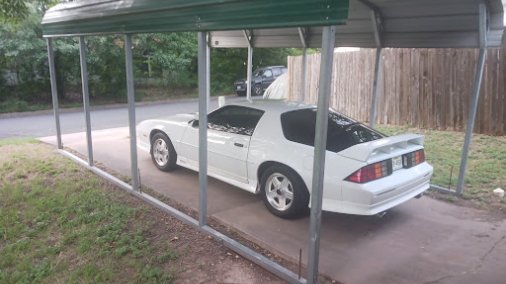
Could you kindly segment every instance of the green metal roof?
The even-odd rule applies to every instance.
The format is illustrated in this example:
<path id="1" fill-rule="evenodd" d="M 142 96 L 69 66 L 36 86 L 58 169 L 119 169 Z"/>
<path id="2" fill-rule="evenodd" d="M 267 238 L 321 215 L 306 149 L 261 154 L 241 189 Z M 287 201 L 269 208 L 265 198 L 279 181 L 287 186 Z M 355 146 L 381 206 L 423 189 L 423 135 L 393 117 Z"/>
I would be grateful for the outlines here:
<path id="1" fill-rule="evenodd" d="M 140 33 L 163 32 L 237 30 L 313 26 L 337 25 L 346 23 L 348 15 L 349 0 L 202 0 L 87 0 L 58 4 L 47 11 L 42 21 L 43 32 L 45 37 L 123 33 Z"/>

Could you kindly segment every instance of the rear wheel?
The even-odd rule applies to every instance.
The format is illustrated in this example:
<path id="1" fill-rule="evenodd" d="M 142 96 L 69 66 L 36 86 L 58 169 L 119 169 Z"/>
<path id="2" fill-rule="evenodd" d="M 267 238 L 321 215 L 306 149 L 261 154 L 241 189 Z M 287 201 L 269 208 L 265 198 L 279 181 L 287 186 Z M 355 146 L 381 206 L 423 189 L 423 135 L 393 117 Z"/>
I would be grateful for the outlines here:
<path id="1" fill-rule="evenodd" d="M 159 132 L 154 135 L 151 140 L 151 157 L 153 162 L 157 168 L 163 171 L 171 171 L 176 168 L 177 154 L 170 139 L 164 134 Z"/>
<path id="2" fill-rule="evenodd" d="M 262 197 L 266 206 L 270 212 L 282 218 L 289 219 L 299 217 L 306 214 L 308 210 L 309 196 L 308 190 L 300 177 L 291 169 L 282 165 L 273 165 L 266 170 L 262 175 L 261 184 Z"/>

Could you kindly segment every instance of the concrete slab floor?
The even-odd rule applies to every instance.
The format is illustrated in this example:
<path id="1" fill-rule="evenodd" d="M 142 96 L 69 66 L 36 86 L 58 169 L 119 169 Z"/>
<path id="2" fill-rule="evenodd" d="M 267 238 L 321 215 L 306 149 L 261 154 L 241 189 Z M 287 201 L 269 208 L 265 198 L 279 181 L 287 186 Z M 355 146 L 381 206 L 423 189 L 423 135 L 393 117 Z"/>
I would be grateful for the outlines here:
<path id="1" fill-rule="evenodd" d="M 323 212 L 320 259 L 320 272 L 342 282 L 351 283 L 506 283 L 506 220 L 493 218 L 487 212 L 461 207 L 425 197 L 418 200 L 412 200 L 391 210 L 382 218 L 375 216 L 356 216 Z M 297 262 L 300 248 L 303 252 L 303 262 L 307 262 L 307 255 L 309 219 L 285 220 L 275 217 L 267 211 L 260 198 L 210 177 L 208 188 L 209 201 L 208 205 L 209 215 L 237 229 L 259 244 Z M 152 189 L 194 209 L 198 209 L 198 173 L 181 168 L 171 173 L 159 172 L 152 163 L 148 153 L 138 151 L 141 182 Z M 93 146 L 95 160 L 126 176 L 130 176 L 130 164 L 128 134 L 127 127 L 93 131 Z M 85 133 L 63 135 L 63 145 L 86 155 L 86 144 Z M 55 137 L 44 137 L 42 141 L 55 144 Z"/>

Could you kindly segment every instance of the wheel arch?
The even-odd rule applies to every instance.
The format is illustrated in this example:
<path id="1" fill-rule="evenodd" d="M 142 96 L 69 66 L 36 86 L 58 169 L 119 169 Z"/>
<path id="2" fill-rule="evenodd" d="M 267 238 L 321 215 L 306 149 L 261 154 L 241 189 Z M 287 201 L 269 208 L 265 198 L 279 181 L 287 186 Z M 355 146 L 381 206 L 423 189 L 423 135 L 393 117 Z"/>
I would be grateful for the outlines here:
<path id="1" fill-rule="evenodd" d="M 261 187 L 261 179 L 264 172 L 269 168 L 274 165 L 279 165 L 287 168 L 293 171 L 304 185 L 309 194 L 309 189 L 305 181 L 302 177 L 296 170 L 289 166 L 283 163 L 275 161 L 263 161 L 259 166 L 257 170 L 257 175 L 258 187 L 257 191 L 259 194 Z"/>
<path id="2" fill-rule="evenodd" d="M 149 137 L 150 145 L 153 141 L 151 140 L 153 140 L 153 136 L 158 133 L 160 133 L 166 136 L 170 139 L 168 135 L 163 130 L 156 128 L 155 128 L 150 131 Z"/>

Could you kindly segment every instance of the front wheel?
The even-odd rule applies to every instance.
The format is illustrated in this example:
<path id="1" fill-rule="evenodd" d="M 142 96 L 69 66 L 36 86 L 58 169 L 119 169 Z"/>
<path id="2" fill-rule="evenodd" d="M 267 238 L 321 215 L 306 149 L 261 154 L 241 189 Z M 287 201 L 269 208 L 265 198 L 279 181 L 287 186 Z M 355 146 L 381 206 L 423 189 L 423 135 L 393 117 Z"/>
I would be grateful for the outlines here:
<path id="1" fill-rule="evenodd" d="M 261 84 L 256 84 L 253 89 L 253 94 L 257 96 L 263 95 L 262 94 L 262 88 Z"/>
<path id="2" fill-rule="evenodd" d="M 151 140 L 151 149 L 150 153 L 153 162 L 157 168 L 163 171 L 171 171 L 176 168 L 177 154 L 170 139 L 164 134 L 159 132 L 154 135 Z"/>
<path id="3" fill-rule="evenodd" d="M 261 190 L 264 203 L 270 212 L 277 216 L 287 219 L 295 218 L 304 215 L 308 212 L 309 194 L 307 189 L 303 181 L 298 174 L 288 167 L 281 165 L 273 165 L 266 170 L 262 175 L 261 182 Z"/>

